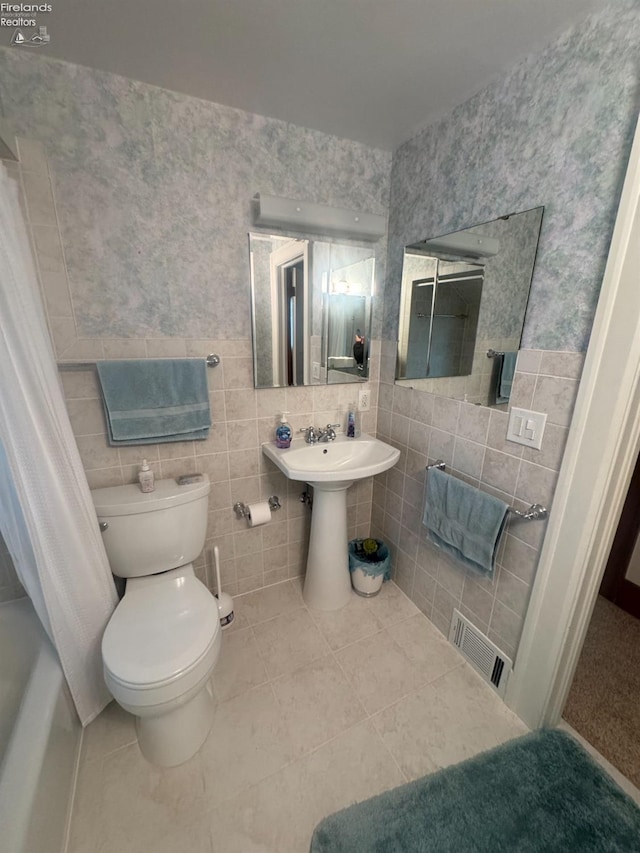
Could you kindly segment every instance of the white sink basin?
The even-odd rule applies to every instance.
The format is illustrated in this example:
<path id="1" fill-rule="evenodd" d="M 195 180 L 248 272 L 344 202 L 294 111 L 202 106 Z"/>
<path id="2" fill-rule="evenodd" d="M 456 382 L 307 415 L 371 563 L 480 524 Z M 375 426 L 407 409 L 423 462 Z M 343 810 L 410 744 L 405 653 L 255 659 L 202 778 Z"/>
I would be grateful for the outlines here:
<path id="1" fill-rule="evenodd" d="M 279 449 L 273 444 L 262 444 L 262 451 L 290 480 L 308 482 L 314 489 L 308 557 L 303 593 L 304 601 L 312 608 L 329 611 L 338 610 L 350 600 L 351 590 L 347 545 L 347 514 L 346 497 L 347 491 L 354 481 L 381 473 L 395 465 L 400 457 L 400 451 L 369 435 L 363 434 L 357 438 L 349 438 L 340 434 L 333 442 L 308 444 L 302 439 L 292 442 L 290 449 Z"/>
<path id="2" fill-rule="evenodd" d="M 262 451 L 289 479 L 316 484 L 340 484 L 349 485 L 355 480 L 373 476 L 387 470 L 396 464 L 400 455 L 399 450 L 369 435 L 363 434 L 356 438 L 349 438 L 339 434 L 333 442 L 308 444 L 302 439 L 293 441 L 289 449 L 279 449 L 273 444 L 262 444 Z"/>

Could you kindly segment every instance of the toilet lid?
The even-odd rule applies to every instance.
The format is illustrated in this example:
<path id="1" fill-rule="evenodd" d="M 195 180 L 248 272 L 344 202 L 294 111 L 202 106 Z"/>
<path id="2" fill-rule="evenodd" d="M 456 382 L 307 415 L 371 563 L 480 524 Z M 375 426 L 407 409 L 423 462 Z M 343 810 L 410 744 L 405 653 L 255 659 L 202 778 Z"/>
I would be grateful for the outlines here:
<path id="1" fill-rule="evenodd" d="M 103 635 L 102 652 L 104 667 L 119 681 L 135 685 L 141 688 L 172 680 L 191 668 L 208 650 L 220 628 L 217 600 L 195 576 L 172 577 L 163 581 L 159 575 L 158 582 L 127 592 L 112 616 Z"/>

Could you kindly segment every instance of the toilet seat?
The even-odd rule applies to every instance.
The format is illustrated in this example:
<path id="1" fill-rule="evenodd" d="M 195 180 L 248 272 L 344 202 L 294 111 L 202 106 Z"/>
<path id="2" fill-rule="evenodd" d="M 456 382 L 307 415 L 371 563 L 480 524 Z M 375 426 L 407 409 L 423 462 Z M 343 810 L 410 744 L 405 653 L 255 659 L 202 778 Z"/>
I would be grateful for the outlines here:
<path id="1" fill-rule="evenodd" d="M 130 583 L 124 597 L 115 610 L 103 636 L 102 651 L 105 679 L 116 699 L 127 694 L 127 701 L 145 705 L 170 700 L 200 682 L 215 665 L 220 646 L 220 627 L 217 601 L 192 572 L 181 568 Z"/>

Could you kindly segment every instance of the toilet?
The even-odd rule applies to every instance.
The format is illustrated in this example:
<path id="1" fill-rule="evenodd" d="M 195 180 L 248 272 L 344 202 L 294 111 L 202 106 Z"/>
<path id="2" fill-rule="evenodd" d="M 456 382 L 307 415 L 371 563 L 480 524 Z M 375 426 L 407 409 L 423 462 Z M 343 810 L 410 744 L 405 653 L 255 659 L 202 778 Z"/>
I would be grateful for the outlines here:
<path id="1" fill-rule="evenodd" d="M 135 716 L 139 747 L 147 760 L 164 767 L 176 766 L 194 756 L 208 735 L 214 714 L 210 679 L 221 649 L 221 633 L 217 600 L 195 575 L 192 563 L 202 551 L 206 534 L 210 483 L 205 474 L 199 482 L 180 485 L 173 479 L 156 480 L 155 491 L 143 494 L 137 484 L 93 489 L 92 495 L 112 573 L 126 580 L 125 593 L 107 625 L 101 645 L 105 683 L 119 705 Z"/>

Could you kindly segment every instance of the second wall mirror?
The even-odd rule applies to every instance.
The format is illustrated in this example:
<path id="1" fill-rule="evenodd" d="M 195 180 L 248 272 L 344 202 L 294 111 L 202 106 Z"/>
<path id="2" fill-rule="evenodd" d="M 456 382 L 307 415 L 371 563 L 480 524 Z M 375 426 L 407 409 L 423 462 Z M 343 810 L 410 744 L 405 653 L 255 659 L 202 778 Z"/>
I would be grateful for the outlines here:
<path id="1" fill-rule="evenodd" d="M 520 345 L 544 208 L 539 207 L 522 212 L 509 214 L 492 221 L 407 246 L 404 253 L 399 324 L 396 382 L 449 397 L 489 406 L 506 405 L 508 401 L 515 360 Z"/>

